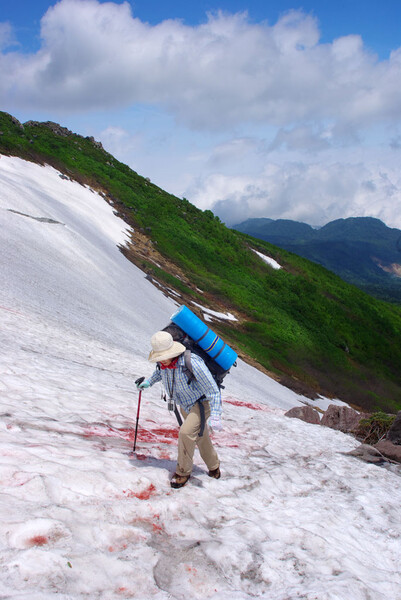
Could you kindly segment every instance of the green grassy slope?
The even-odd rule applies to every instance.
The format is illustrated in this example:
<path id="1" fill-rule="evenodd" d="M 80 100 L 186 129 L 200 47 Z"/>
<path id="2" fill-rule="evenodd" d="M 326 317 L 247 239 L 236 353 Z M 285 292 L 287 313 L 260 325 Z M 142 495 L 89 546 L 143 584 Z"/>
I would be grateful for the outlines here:
<path id="1" fill-rule="evenodd" d="M 401 384 L 399 374 L 401 358 L 401 308 L 374 299 L 318 265 L 264 242 L 227 228 L 209 211 L 201 211 L 186 200 L 168 194 L 118 161 L 91 140 L 48 124 L 26 124 L 22 127 L 6 113 L 0 113 L 0 152 L 52 165 L 71 177 L 105 191 L 125 206 L 131 222 L 145 229 L 160 253 L 181 269 L 197 287 L 208 292 L 215 302 L 245 317 L 237 326 L 219 325 L 214 326 L 227 341 L 291 386 L 300 385 L 323 394 L 335 396 L 369 410 L 381 408 L 388 411 L 401 410 Z M 276 259 L 285 268 L 275 271 L 250 249 L 256 249 Z M 165 273 L 169 285 L 184 286 L 179 280 Z"/>

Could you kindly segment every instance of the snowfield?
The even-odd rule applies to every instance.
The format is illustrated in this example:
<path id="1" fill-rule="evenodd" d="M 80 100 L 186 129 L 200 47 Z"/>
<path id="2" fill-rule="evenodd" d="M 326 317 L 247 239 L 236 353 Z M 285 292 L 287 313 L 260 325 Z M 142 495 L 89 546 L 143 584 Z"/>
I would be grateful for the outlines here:
<path id="1" fill-rule="evenodd" d="M 400 468 L 381 468 L 344 455 L 359 444 L 351 436 L 282 416 L 288 408 L 307 401 L 241 361 L 228 378 L 223 394 L 224 430 L 213 435 L 223 468 L 221 480 L 209 479 L 197 454 L 192 480 L 182 490 L 170 490 L 169 479 L 175 467 L 177 427 L 160 397 L 158 386 L 143 392 L 136 454 L 132 453 L 138 395 L 133 380 L 153 371 L 147 360 L 150 336 L 167 323 L 177 304 L 164 296 L 119 251 L 127 236 L 127 227 L 100 196 L 74 182 L 63 180 L 54 169 L 0 156 L 0 347 L 1 355 L 0 482 L 0 598 L 20 600 L 136 599 L 185 599 L 242 600 L 260 598 L 271 600 L 401 600 Z"/>

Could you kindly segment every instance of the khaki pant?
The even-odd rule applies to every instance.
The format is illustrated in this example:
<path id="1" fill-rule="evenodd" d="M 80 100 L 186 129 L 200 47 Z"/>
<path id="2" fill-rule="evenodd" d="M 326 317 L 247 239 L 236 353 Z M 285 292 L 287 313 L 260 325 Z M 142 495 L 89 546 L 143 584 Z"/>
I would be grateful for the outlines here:
<path id="1" fill-rule="evenodd" d="M 205 428 L 202 438 L 198 435 L 200 430 L 201 422 L 199 403 L 196 403 L 188 414 L 181 408 L 180 410 L 184 420 L 179 432 L 178 447 L 177 474 L 185 476 L 190 475 L 193 467 L 193 458 L 196 445 L 202 458 L 209 470 L 213 470 L 218 468 L 220 463 L 215 449 L 211 441 L 207 424 L 205 422 Z M 211 411 L 208 401 L 204 401 L 205 417 L 206 422 L 210 415 Z"/>

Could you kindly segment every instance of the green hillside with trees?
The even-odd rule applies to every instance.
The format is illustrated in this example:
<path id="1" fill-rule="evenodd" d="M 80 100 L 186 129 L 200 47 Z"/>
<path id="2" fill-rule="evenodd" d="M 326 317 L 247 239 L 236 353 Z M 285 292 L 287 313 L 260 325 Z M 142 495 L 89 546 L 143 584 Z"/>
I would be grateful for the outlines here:
<path id="1" fill-rule="evenodd" d="M 338 275 L 347 282 L 357 286 L 364 291 L 380 299 L 401 304 L 401 230 L 388 227 L 378 219 L 370 217 L 351 217 L 344 219 L 338 219 L 328 223 L 319 229 L 315 229 L 304 223 L 282 219 L 275 220 L 263 218 L 253 218 L 233 226 L 234 229 L 266 241 L 320 264 Z"/>
<path id="2" fill-rule="evenodd" d="M 238 317 L 238 322 L 214 323 L 213 327 L 247 360 L 261 367 L 283 383 L 303 393 L 318 394 L 336 397 L 370 411 L 381 409 L 391 412 L 401 409 L 401 383 L 399 373 L 401 361 L 401 307 L 372 298 L 319 265 L 260 240 L 228 228 L 210 211 L 201 211 L 188 201 L 169 194 L 118 161 L 93 140 L 72 133 L 56 124 L 29 122 L 23 125 L 6 113 L 0 113 L 0 153 L 54 166 L 61 173 L 101 192 L 122 216 L 140 232 L 166 261 L 159 266 L 143 257 L 136 262 L 149 275 L 177 290 L 188 303 L 191 299 L 213 309 L 230 311 Z M 284 268 L 275 270 L 258 256 L 253 249 L 273 258 Z M 172 265 L 186 276 L 179 278 Z"/>

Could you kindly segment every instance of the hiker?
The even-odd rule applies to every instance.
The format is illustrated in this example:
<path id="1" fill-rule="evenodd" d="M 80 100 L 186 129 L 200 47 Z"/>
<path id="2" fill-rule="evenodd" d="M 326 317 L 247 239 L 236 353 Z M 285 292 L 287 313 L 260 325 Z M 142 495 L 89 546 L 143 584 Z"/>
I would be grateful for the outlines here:
<path id="1" fill-rule="evenodd" d="M 221 428 L 221 398 L 219 389 L 212 376 L 201 357 L 195 354 L 191 355 L 193 378 L 189 377 L 185 364 L 184 353 L 186 349 L 184 345 L 173 340 L 171 334 L 165 331 L 159 331 L 152 336 L 151 341 L 152 350 L 149 356 L 149 362 L 157 363 L 157 367 L 150 378 L 137 384 L 138 389 L 146 389 L 161 380 L 170 402 L 179 405 L 182 416 L 184 420 L 179 430 L 177 467 L 170 483 L 172 488 L 179 488 L 184 486 L 190 477 L 193 466 L 193 457 L 196 445 L 208 469 L 208 475 L 216 479 L 220 479 L 220 463 L 215 449 L 210 439 L 207 421 L 210 417 L 212 427 L 216 429 Z"/>

